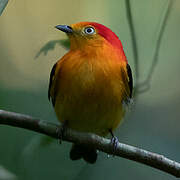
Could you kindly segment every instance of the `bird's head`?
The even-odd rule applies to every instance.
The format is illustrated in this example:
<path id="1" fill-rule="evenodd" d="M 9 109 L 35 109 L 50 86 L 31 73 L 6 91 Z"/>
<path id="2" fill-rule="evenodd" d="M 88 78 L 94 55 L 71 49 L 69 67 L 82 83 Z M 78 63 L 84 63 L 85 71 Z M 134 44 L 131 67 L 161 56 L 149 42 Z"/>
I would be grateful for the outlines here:
<path id="1" fill-rule="evenodd" d="M 89 46 L 90 47 L 100 47 L 100 48 L 105 44 L 106 44 L 113 47 L 111 48 L 117 49 L 123 52 L 123 49 L 122 44 L 117 35 L 108 28 L 105 26 L 101 24 L 93 22 L 82 22 L 74 24 L 73 24 L 69 26 L 67 25 L 57 25 L 56 28 L 66 33 L 70 39 L 71 49 L 82 48 Z"/>

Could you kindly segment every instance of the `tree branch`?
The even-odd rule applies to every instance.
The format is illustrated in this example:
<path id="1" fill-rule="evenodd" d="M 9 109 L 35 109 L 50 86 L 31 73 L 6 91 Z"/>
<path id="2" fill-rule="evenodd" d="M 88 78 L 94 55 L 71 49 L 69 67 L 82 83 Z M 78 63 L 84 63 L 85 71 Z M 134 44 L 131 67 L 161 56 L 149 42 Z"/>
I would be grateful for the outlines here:
<path id="1" fill-rule="evenodd" d="M 118 143 L 117 147 L 114 151 L 113 145 L 112 145 L 110 140 L 90 133 L 81 133 L 67 128 L 63 136 L 63 140 L 66 141 L 76 143 L 85 144 L 89 146 L 93 147 L 103 152 L 121 157 L 141 163 L 142 163 L 160 170 L 180 178 L 180 163 L 176 162 L 165 157 L 161 155 L 144 150 L 136 147 L 121 143 Z M 30 130 L 43 134 L 50 136 L 54 138 L 58 139 L 58 131 L 57 131 L 60 127 L 61 126 L 55 124 L 26 115 L 7 111 L 1 110 L 0 111 L 0 124 L 6 125 L 13 126 Z"/>

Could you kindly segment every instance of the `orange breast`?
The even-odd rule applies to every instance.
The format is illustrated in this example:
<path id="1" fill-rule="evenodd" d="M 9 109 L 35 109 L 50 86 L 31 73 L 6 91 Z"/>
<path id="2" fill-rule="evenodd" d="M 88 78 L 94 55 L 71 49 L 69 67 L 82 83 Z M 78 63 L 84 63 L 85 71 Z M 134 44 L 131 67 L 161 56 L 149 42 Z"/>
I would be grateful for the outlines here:
<path id="1" fill-rule="evenodd" d="M 122 119 L 124 115 L 124 110 L 122 106 L 122 102 L 125 97 L 126 92 L 125 83 L 121 73 L 125 66 L 126 61 L 119 61 L 118 56 L 110 54 L 105 56 L 102 54 L 98 54 L 88 55 L 81 51 L 77 51 L 73 52 L 71 51 L 65 55 L 58 63 L 59 68 L 57 74 L 57 78 L 55 82 L 55 87 L 58 92 L 56 97 L 55 110 L 58 118 L 61 122 L 68 121 L 68 126 L 71 128 L 79 131 L 95 133 L 102 136 L 108 135 L 109 129 L 115 129 L 118 125 Z"/>

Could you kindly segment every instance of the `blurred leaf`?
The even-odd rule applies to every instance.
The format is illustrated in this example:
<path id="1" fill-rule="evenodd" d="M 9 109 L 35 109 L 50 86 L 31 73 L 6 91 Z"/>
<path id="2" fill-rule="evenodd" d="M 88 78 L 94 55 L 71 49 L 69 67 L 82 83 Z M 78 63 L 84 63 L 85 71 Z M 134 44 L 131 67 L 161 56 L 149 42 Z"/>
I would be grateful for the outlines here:
<path id="1" fill-rule="evenodd" d="M 70 47 L 70 43 L 69 39 L 65 39 L 61 40 L 52 40 L 46 43 L 40 50 L 36 55 L 35 58 L 38 58 L 43 52 L 44 56 L 45 54 L 46 56 L 49 51 L 54 49 L 56 44 L 60 45 L 58 46 L 62 46 L 66 49 L 69 49 Z"/>
<path id="2" fill-rule="evenodd" d="M 22 158 L 32 156 L 33 154 L 37 149 L 37 147 L 39 147 L 40 142 L 40 138 L 36 136 L 31 139 L 30 140 L 26 146 L 24 148 L 22 152 L 22 156 L 25 156 Z"/>
<path id="3" fill-rule="evenodd" d="M 56 140 L 54 140 L 54 139 L 48 136 L 45 136 L 40 139 L 40 143 L 39 146 L 43 147 L 49 145 Z"/>
<path id="4" fill-rule="evenodd" d="M 8 2 L 8 0 L 0 0 L 0 15 L 1 15 L 6 6 Z"/>
<path id="5" fill-rule="evenodd" d="M 44 147 L 49 145 L 55 141 L 53 138 L 47 136 L 39 137 L 35 136 L 35 137 L 31 139 L 29 143 L 27 144 L 23 150 L 22 155 L 28 157 L 28 156 L 32 156 L 40 147 Z"/>
<path id="6" fill-rule="evenodd" d="M 66 49 L 68 49 L 66 50 L 70 49 L 70 43 L 69 39 L 63 39 L 65 40 L 60 40 L 59 43 L 59 45 L 61 45 Z"/>
<path id="7" fill-rule="evenodd" d="M 17 179 L 16 175 L 15 175 L 8 170 L 4 168 L 4 167 L 0 165 L 0 180 L 13 180 Z"/>

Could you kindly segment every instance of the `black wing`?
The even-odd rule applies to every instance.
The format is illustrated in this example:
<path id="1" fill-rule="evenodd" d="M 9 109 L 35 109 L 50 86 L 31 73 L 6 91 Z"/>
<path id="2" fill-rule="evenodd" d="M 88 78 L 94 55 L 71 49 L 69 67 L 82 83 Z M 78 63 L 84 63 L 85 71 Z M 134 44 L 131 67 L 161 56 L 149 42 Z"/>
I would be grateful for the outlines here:
<path id="1" fill-rule="evenodd" d="M 51 98 L 53 106 L 55 105 L 55 98 L 51 97 L 51 92 L 50 94 L 51 90 L 52 82 L 54 77 L 57 64 L 58 63 L 54 64 L 54 65 L 51 71 L 50 76 L 49 82 L 48 95 L 48 99 L 50 100 Z"/>
<path id="2" fill-rule="evenodd" d="M 127 64 L 126 69 L 127 67 L 127 72 L 129 80 L 128 83 L 130 91 L 130 98 L 132 98 L 133 84 L 132 72 L 129 64 Z"/>

